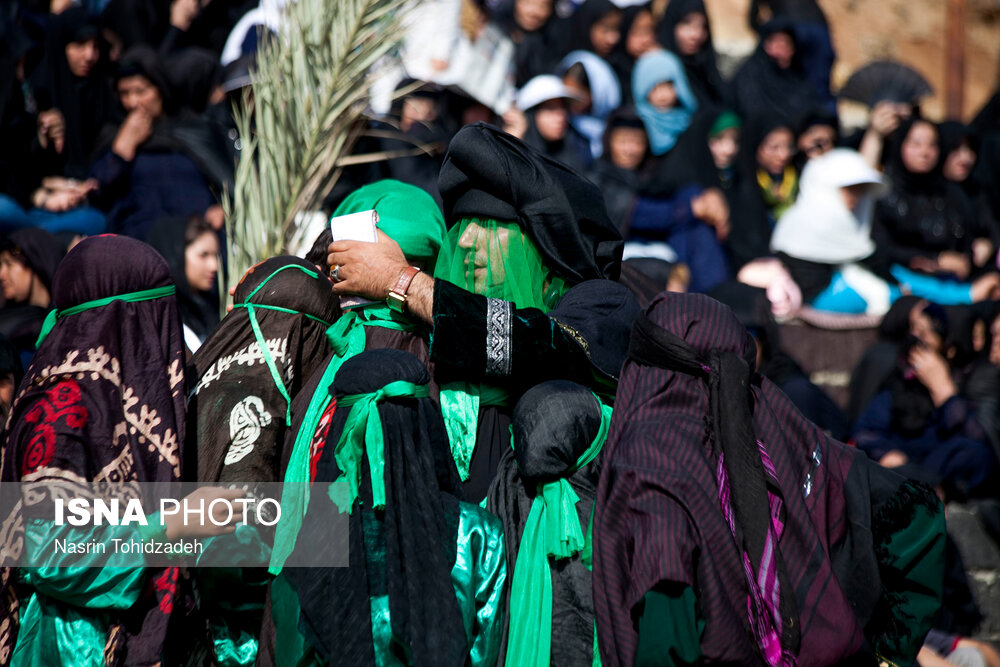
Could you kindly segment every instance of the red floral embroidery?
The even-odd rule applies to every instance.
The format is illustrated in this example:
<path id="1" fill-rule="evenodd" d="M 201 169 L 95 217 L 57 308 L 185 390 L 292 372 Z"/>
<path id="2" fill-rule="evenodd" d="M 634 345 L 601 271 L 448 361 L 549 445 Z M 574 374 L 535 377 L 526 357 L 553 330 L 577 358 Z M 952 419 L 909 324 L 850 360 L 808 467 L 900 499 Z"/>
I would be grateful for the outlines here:
<path id="1" fill-rule="evenodd" d="M 30 409 L 24 418 L 27 423 L 36 425 L 34 434 L 27 446 L 22 462 L 21 475 L 26 475 L 50 463 L 54 455 L 56 439 L 56 427 L 60 420 L 64 420 L 67 427 L 74 429 L 82 429 L 86 424 L 88 413 L 85 407 L 79 404 L 82 394 L 78 383 L 69 377 L 60 381 L 45 392 L 46 397 Z"/>
<path id="2" fill-rule="evenodd" d="M 173 601 L 177 588 L 177 583 L 179 571 L 177 567 L 171 567 L 163 570 L 155 579 L 154 585 L 156 594 L 159 599 L 159 606 L 162 613 L 168 616 L 172 611 L 173 605 Z"/>
<path id="3" fill-rule="evenodd" d="M 311 442 L 310 451 L 310 481 L 315 480 L 316 468 L 322 454 L 325 445 L 336 407 L 336 400 L 334 397 L 331 402 L 322 415 L 317 425 L 316 431 Z"/>

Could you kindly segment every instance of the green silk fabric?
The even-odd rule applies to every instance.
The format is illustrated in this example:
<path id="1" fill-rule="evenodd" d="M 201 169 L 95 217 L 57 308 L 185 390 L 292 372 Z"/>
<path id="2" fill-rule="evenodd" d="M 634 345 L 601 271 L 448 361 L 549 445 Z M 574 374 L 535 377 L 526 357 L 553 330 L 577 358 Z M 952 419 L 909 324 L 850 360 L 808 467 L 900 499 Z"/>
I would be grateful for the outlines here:
<path id="1" fill-rule="evenodd" d="M 584 533 L 576 508 L 579 497 L 564 476 L 557 480 L 539 485 L 526 521 L 517 556 L 511 585 L 510 618 L 506 660 L 506 667 L 548 667 L 551 659 L 552 622 L 552 578 L 549 558 L 559 559 L 568 558 L 583 550 L 586 545 Z M 566 477 L 591 462 L 600 452 L 607 438 L 613 409 L 601 403 L 602 416 L 599 431 L 591 444 L 567 472 Z"/>
<path id="2" fill-rule="evenodd" d="M 373 209 L 379 214 L 378 227 L 398 244 L 409 262 L 428 267 L 435 259 L 444 241 L 446 230 L 444 218 L 439 207 L 432 197 L 421 188 L 391 179 L 386 179 L 361 187 L 353 192 L 338 206 L 333 215 L 340 216 Z"/>
<path id="3" fill-rule="evenodd" d="M 329 406 L 332 397 L 330 392 L 336 373 L 346 360 L 364 351 L 366 344 L 365 327 L 377 327 L 410 332 L 417 330 L 415 325 L 407 318 L 384 305 L 371 304 L 344 312 L 326 332 L 333 354 L 310 401 L 302 423 L 296 435 L 285 476 L 281 503 L 283 518 L 276 528 L 274 546 L 269 571 L 276 576 L 292 552 L 308 503 L 310 476 L 310 447 L 320 419 Z"/>
<path id="4" fill-rule="evenodd" d="M 36 348 L 40 346 L 59 320 L 69 316 L 108 305 L 114 301 L 139 302 L 157 299 L 175 295 L 176 289 L 174 285 L 167 286 L 107 297 L 86 302 L 61 310 L 52 309 L 47 315 L 36 343 Z"/>

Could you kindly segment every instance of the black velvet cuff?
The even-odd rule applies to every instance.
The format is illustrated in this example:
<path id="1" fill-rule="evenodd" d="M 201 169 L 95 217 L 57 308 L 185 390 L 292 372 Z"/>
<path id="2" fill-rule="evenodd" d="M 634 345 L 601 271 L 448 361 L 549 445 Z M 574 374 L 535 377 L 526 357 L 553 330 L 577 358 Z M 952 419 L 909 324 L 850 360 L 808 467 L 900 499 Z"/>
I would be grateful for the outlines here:
<path id="1" fill-rule="evenodd" d="M 433 328 L 430 345 L 430 358 L 441 381 L 464 380 L 474 381 L 483 375 L 486 364 L 486 329 L 487 299 L 440 279 L 435 279 L 434 283 L 432 320 Z"/>

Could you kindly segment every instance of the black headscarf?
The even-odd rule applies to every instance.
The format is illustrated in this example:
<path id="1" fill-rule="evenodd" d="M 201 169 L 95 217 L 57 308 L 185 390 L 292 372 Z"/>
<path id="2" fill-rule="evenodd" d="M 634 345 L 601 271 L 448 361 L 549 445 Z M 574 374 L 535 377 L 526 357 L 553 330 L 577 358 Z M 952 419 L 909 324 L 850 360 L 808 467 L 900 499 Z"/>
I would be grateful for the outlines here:
<path id="1" fill-rule="evenodd" d="M 223 69 L 216 55 L 208 50 L 197 48 L 188 48 L 169 57 L 165 64 L 166 73 L 178 106 L 199 113 L 204 112 L 208 105 L 209 99 L 213 91 L 222 81 Z"/>
<path id="2" fill-rule="evenodd" d="M 9 422 L 10 434 L 3 461 L 2 478 L 5 483 L 26 479 L 62 481 L 76 477 L 83 480 L 124 480 L 146 482 L 180 482 L 183 459 L 182 450 L 185 435 L 183 346 L 175 296 L 166 296 L 138 302 L 116 301 L 59 319 L 36 353 L 16 397 Z M 165 261 L 148 245 L 125 237 L 105 235 L 82 240 L 66 257 L 53 278 L 53 303 L 60 311 L 94 300 L 174 285 Z M 161 661 L 171 615 L 185 608 L 178 590 L 177 567 L 151 572 L 157 582 L 129 609 L 111 611 L 105 653 L 109 664 L 120 664 L 127 653 L 129 664 L 154 664 Z"/>
<path id="3" fill-rule="evenodd" d="M 564 165 L 540 154 L 512 136 L 483 122 L 462 127 L 451 141 L 439 176 L 439 185 L 444 204 L 445 219 L 451 226 L 464 217 L 476 216 L 517 222 L 533 240 L 551 270 L 571 284 L 597 278 L 617 279 L 620 270 L 623 242 L 620 233 L 607 216 L 601 192 L 591 183 Z"/>
<path id="4" fill-rule="evenodd" d="M 590 32 L 593 25 L 610 13 L 622 11 L 610 0 L 585 0 L 574 12 L 569 19 L 569 40 L 563 52 L 567 53 L 575 50 L 582 50 L 594 52 L 594 47 L 591 41 Z"/>
<path id="5" fill-rule="evenodd" d="M 620 26 L 620 38 L 611 54 L 607 59 L 614 69 L 619 81 L 623 83 L 622 88 L 622 105 L 633 104 L 631 85 L 629 84 L 636 59 L 627 52 L 627 39 L 633 25 L 640 13 L 645 12 L 650 12 L 650 3 L 628 6 L 622 10 L 622 20 Z"/>
<path id="6" fill-rule="evenodd" d="M 118 103 L 102 58 L 85 79 L 74 76 L 66 59 L 65 49 L 68 44 L 100 36 L 99 27 L 83 7 L 73 7 L 53 17 L 46 40 L 44 57 L 32 77 L 35 83 L 35 95 L 39 110 L 56 109 L 61 111 L 66 123 L 65 144 L 63 154 L 65 161 L 65 175 L 85 179 L 103 126 L 118 119 Z"/>
<path id="7" fill-rule="evenodd" d="M 901 193 L 927 196 L 944 193 L 947 188 L 947 181 L 943 174 L 943 164 L 946 154 L 940 147 L 940 133 L 937 125 L 931 121 L 920 118 L 910 118 L 902 123 L 887 139 L 883 159 L 886 172 L 894 189 Z M 928 173 L 916 173 L 907 168 L 902 157 L 902 146 L 910 132 L 916 123 L 926 123 L 933 128 L 939 139 L 939 158 L 937 163 Z"/>
<path id="8" fill-rule="evenodd" d="M 514 62 L 515 66 L 515 86 L 520 88 L 536 75 L 552 73 L 559 60 L 568 50 L 564 48 L 566 28 L 564 21 L 557 20 L 554 9 L 555 0 L 548 0 L 553 7 L 553 12 L 546 24 L 536 31 L 526 32 L 518 25 L 514 16 L 514 2 L 510 2 L 493 17 L 498 26 L 510 34 L 515 44 Z"/>
<path id="9" fill-rule="evenodd" d="M 286 413 L 289 405 L 260 351 L 248 308 L 236 305 L 189 362 L 188 373 L 192 382 L 189 405 L 189 428 L 197 454 L 197 477 L 199 481 L 278 481 L 286 430 Z M 300 389 L 320 365 L 329 350 L 325 330 L 340 316 L 339 301 L 333 297 L 331 282 L 310 263 L 295 257 L 279 256 L 256 265 L 243 276 L 234 293 L 234 304 L 253 303 L 256 322 L 272 358 L 288 399 L 295 399 Z M 267 305 L 293 311 L 267 309 Z"/>
<path id="10" fill-rule="evenodd" d="M 155 222 L 150 228 L 145 240 L 166 260 L 177 288 L 177 297 L 182 323 L 194 332 L 200 340 L 204 340 L 219 322 L 219 297 L 217 288 L 204 292 L 192 289 L 188 282 L 186 274 L 185 241 L 188 220 L 183 218 L 170 218 Z"/>
<path id="11" fill-rule="evenodd" d="M 461 666 L 467 658 L 465 629 L 450 577 L 456 554 L 456 537 L 461 487 L 439 411 L 430 398 L 396 398 L 380 401 L 377 407 L 384 435 L 385 477 L 385 510 L 371 510 L 371 472 L 365 456 L 360 490 L 349 517 L 349 567 L 320 570 L 287 567 L 283 570 L 298 593 L 301 611 L 299 628 L 330 665 L 375 665 L 370 598 L 388 594 L 392 634 L 400 640 L 411 664 Z M 333 390 L 338 401 L 347 396 L 375 392 L 397 380 L 425 386 L 431 380 L 425 366 L 409 353 L 384 349 L 365 352 L 345 362 L 338 372 Z M 334 453 L 351 409 L 338 407 L 316 471 L 311 502 L 295 549 L 312 549 L 335 540 L 329 527 L 310 520 L 317 506 L 331 503 L 326 487 L 341 475 Z"/>
<path id="12" fill-rule="evenodd" d="M 571 469 L 599 433 L 602 417 L 600 404 L 592 392 L 579 384 L 566 381 L 551 381 L 536 386 L 525 393 L 515 407 L 512 420 L 513 446 L 502 457 L 497 474 L 487 495 L 487 510 L 502 519 L 505 538 L 509 589 L 524 528 L 539 485 L 565 477 L 581 500 L 576 505 L 577 516 L 583 528 L 589 524 L 600 471 L 600 456 L 578 470 Z M 582 561 L 579 553 L 553 567 L 552 654 L 554 664 L 589 664 L 593 657 L 593 628 L 592 575 Z M 504 662 L 510 620 L 508 611 L 504 615 L 504 630 L 499 662 Z M 509 611 L 509 593 L 504 599 Z"/>
<path id="13" fill-rule="evenodd" d="M 707 11 L 703 0 L 671 0 L 657 28 L 658 41 L 665 48 L 673 52 L 683 63 L 689 84 L 700 104 L 722 104 L 726 102 L 724 84 L 716 64 L 716 58 Z M 675 28 L 683 19 L 693 13 L 699 13 L 705 16 L 707 38 L 700 51 L 693 55 L 681 55 L 677 46 L 675 35 Z"/>
<path id="14" fill-rule="evenodd" d="M 170 3 L 154 0 L 110 0 L 100 15 L 102 27 L 109 29 L 121 40 L 123 49 L 127 50 L 136 45 L 143 44 L 155 47 L 159 45 L 169 26 L 169 13 Z"/>
<path id="15" fill-rule="evenodd" d="M 735 196 L 735 205 L 731 205 L 731 232 L 727 242 L 736 269 L 754 259 L 770 254 L 769 243 L 772 229 L 769 222 L 767 208 L 757 178 L 758 165 L 757 152 L 767 135 L 782 127 L 792 129 L 792 123 L 783 116 L 775 114 L 763 114 L 750 117 L 741 130 L 740 148 L 736 163 L 738 183 Z"/>
<path id="16" fill-rule="evenodd" d="M 795 43 L 794 26 L 790 19 L 778 18 L 767 23 L 760 29 L 760 41 L 755 51 L 741 67 L 733 80 L 735 99 L 737 110 L 744 117 L 755 114 L 776 115 L 787 115 L 795 119 L 808 110 L 820 105 L 813 88 L 802 66 L 797 42 L 791 65 L 786 69 L 781 69 L 764 50 L 764 43 L 768 37 L 779 32 L 788 34 Z"/>
<path id="17" fill-rule="evenodd" d="M 44 229 L 29 227 L 12 231 L 0 244 L 0 250 L 6 250 L 32 270 L 42 283 L 51 293 L 54 275 L 59 264 L 65 254 L 65 249 L 55 236 Z"/>

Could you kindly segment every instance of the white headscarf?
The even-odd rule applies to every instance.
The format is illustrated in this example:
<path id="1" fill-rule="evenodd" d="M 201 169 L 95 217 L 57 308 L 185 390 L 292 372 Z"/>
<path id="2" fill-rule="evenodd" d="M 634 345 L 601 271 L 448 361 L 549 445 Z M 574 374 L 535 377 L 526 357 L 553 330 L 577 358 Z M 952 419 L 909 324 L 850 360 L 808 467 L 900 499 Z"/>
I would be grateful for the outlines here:
<path id="1" fill-rule="evenodd" d="M 835 149 L 821 156 L 810 160 L 805 167 L 800 183 L 800 192 L 796 201 L 778 221 L 771 238 L 771 251 L 785 253 L 793 258 L 819 263 L 836 265 L 858 261 L 872 254 L 875 247 L 870 235 L 875 200 L 884 190 L 880 173 L 868 165 L 858 152 L 848 149 Z M 854 210 L 847 209 L 839 188 L 862 184 L 870 185 Z"/>

